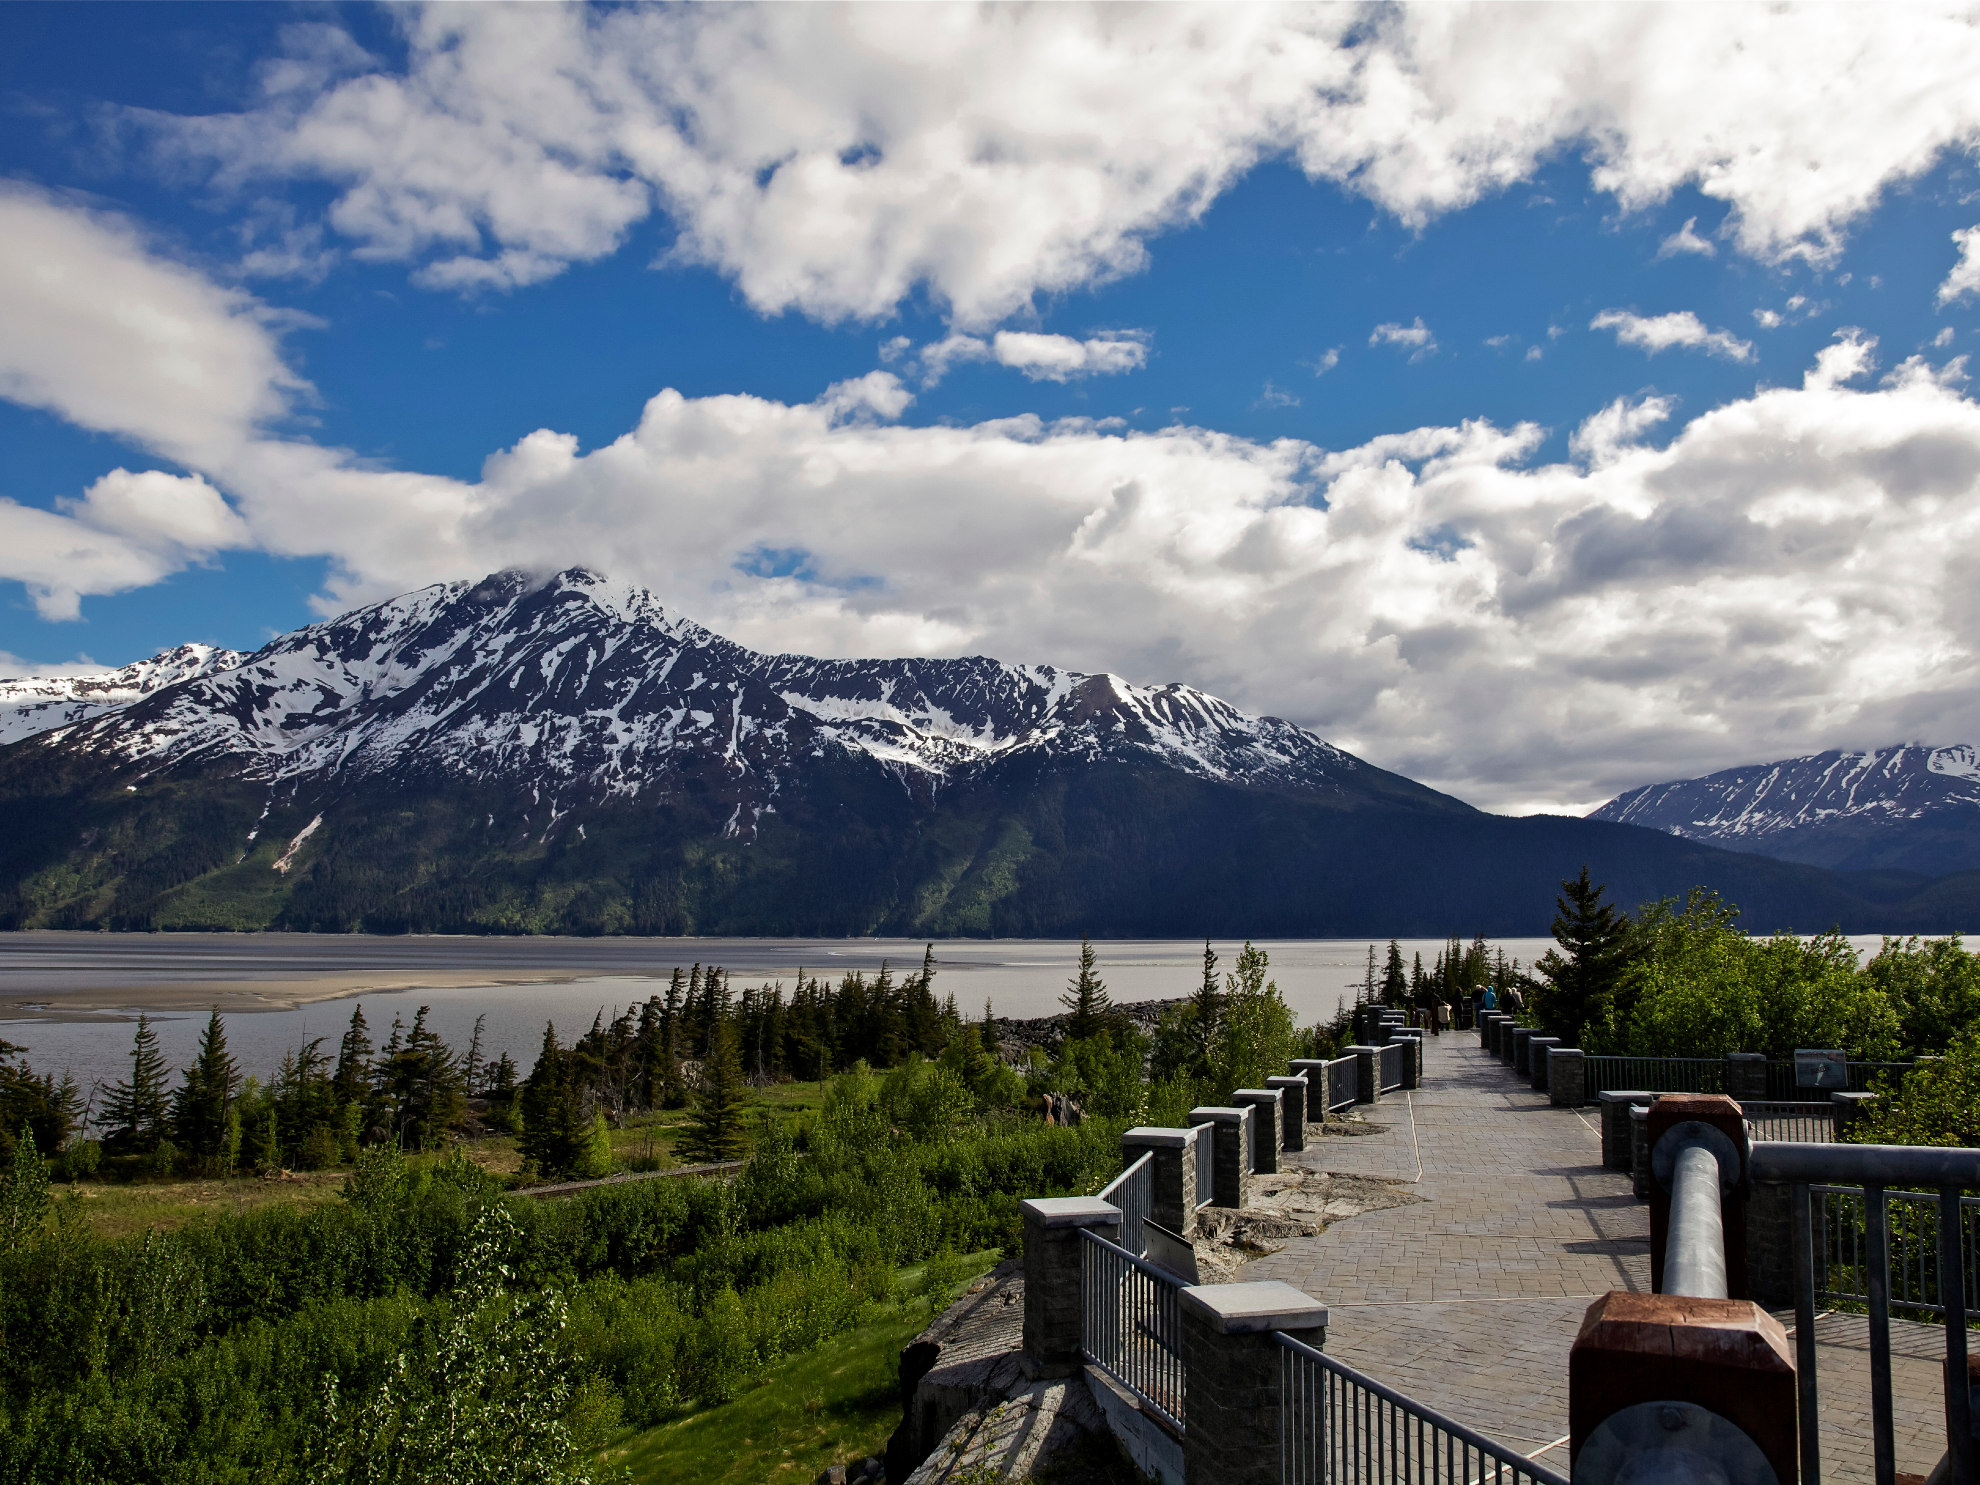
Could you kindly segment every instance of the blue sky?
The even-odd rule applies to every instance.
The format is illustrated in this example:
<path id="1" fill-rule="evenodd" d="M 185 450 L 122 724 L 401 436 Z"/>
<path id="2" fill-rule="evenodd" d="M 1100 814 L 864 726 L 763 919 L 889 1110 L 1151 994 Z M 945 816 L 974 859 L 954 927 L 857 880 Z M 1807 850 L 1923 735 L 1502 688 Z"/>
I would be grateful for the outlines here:
<path id="1" fill-rule="evenodd" d="M 19 669 L 132 659 L 189 638 L 243 648 L 348 604 L 509 564 L 601 566 L 748 644 L 833 654 L 982 653 L 1201 685 L 1493 808 L 1583 808 L 1636 783 L 1823 747 L 1973 737 L 1980 426 L 1962 365 L 1980 308 L 1980 223 L 1973 21 L 1922 10 L 1589 9 L 1556 26 L 1530 7 L 1363 11 L 560 10 L 11 5 L 0 12 L 0 252 L 0 645 Z"/>

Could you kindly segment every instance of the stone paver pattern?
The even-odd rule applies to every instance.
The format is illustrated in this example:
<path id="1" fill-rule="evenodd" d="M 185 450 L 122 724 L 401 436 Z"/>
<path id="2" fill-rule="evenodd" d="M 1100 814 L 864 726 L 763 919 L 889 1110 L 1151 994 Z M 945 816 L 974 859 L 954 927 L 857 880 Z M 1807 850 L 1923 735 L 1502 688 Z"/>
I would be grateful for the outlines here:
<path id="1" fill-rule="evenodd" d="M 1648 1205 L 1634 1196 L 1628 1175 L 1603 1168 L 1595 1110 L 1556 1109 L 1464 1032 L 1428 1039 L 1423 1087 L 1360 1109 L 1378 1135 L 1310 1137 L 1307 1150 L 1283 1158 L 1309 1168 L 1406 1182 L 1422 1200 L 1344 1220 L 1246 1265 L 1238 1278 L 1284 1280 L 1330 1305 L 1326 1350 L 1378 1380 L 1566 1473 L 1569 1351 L 1587 1306 L 1609 1290 L 1650 1290 Z M 1837 1315 L 1818 1321 L 1825 1480 L 1870 1480 L 1866 1324 L 1861 1318 Z M 1894 1324 L 1897 1468 L 1925 1474 L 1944 1449 L 1938 1377 L 1931 1327 Z"/>

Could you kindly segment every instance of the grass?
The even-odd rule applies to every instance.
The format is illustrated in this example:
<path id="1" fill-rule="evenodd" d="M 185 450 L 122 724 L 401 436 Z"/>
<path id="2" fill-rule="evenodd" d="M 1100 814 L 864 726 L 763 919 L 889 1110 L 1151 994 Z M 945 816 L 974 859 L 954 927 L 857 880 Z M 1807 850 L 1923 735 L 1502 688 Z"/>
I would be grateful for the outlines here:
<path id="1" fill-rule="evenodd" d="M 348 1172 L 336 1170 L 295 1174 L 286 1181 L 265 1181 L 250 1177 L 123 1182 L 81 1182 L 53 1187 L 51 1193 L 59 1202 L 75 1199 L 88 1232 L 99 1238 L 114 1239 L 141 1233 L 148 1229 L 174 1230 L 202 1216 L 241 1212 L 278 1205 L 312 1206 L 335 1198 Z"/>
<path id="2" fill-rule="evenodd" d="M 987 1251 L 963 1260 L 963 1277 L 928 1294 L 924 1269 L 910 1269 L 900 1275 L 903 1287 L 922 1291 L 885 1307 L 855 1329 L 768 1369 L 749 1390 L 727 1403 L 701 1408 L 655 1428 L 626 1434 L 599 1456 L 608 1469 L 626 1468 L 636 1485 L 764 1485 L 764 1481 L 808 1485 L 827 1466 L 881 1454 L 901 1415 L 898 1379 L 899 1352 L 960 1289 L 989 1269 L 999 1256 Z"/>
<path id="3" fill-rule="evenodd" d="M 110 1240 L 140 1233 L 148 1229 L 173 1230 L 203 1216 L 247 1211 L 275 1205 L 310 1206 L 335 1198 L 349 1172 L 348 1166 L 313 1172 L 292 1172 L 279 1181 L 243 1176 L 222 1179 L 174 1178 L 58 1183 L 54 1190 L 59 1199 L 73 1192 L 88 1232 Z M 689 1109 L 637 1114 L 609 1133 L 616 1169 L 667 1168 L 686 1163 L 674 1148 L 689 1119 Z M 786 1082 L 751 1091 L 751 1129 L 758 1112 L 786 1121 L 822 1106 L 824 1084 L 816 1082 Z M 485 1135 L 466 1142 L 468 1155 L 494 1175 L 510 1179 L 518 1174 L 523 1160 L 515 1137 L 507 1135 Z"/>

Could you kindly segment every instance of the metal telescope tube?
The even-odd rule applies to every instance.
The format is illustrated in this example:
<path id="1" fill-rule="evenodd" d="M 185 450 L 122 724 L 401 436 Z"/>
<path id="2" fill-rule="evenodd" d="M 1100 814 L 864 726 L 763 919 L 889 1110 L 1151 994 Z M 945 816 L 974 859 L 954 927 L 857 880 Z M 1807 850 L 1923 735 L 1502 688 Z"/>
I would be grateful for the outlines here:
<path id="1" fill-rule="evenodd" d="M 1700 1142 L 1686 1144 L 1678 1153 L 1673 1173 L 1669 1231 L 1666 1244 L 1662 1290 L 1667 1295 L 1720 1299 L 1728 1297 L 1721 1199 L 1721 1173 L 1718 1158 L 1708 1146 Z"/>

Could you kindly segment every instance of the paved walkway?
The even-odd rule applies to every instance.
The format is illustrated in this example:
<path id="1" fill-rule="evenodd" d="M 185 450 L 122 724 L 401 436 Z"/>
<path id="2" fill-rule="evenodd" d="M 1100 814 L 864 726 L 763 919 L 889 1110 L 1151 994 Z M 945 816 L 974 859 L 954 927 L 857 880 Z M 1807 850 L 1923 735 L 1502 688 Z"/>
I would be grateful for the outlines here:
<path id="1" fill-rule="evenodd" d="M 1383 1134 L 1315 1139 L 1294 1160 L 1313 1169 L 1407 1181 L 1424 1200 L 1348 1219 L 1246 1266 L 1241 1278 L 1280 1278 L 1330 1304 L 1327 1350 L 1401 1391 L 1566 1472 L 1568 1352 L 1588 1304 L 1611 1289 L 1650 1290 L 1648 1207 L 1633 1196 L 1629 1176 L 1602 1168 L 1594 1110 L 1554 1109 L 1478 1046 L 1474 1033 L 1447 1033 L 1427 1042 L 1424 1086 L 1361 1111 Z M 1819 1322 L 1825 1480 L 1870 1480 L 1866 1323 L 1859 1317 L 1833 1316 Z M 1893 1324 L 1898 1469 L 1925 1473 L 1944 1449 L 1936 1356 L 1944 1354 L 1932 1327 Z"/>

